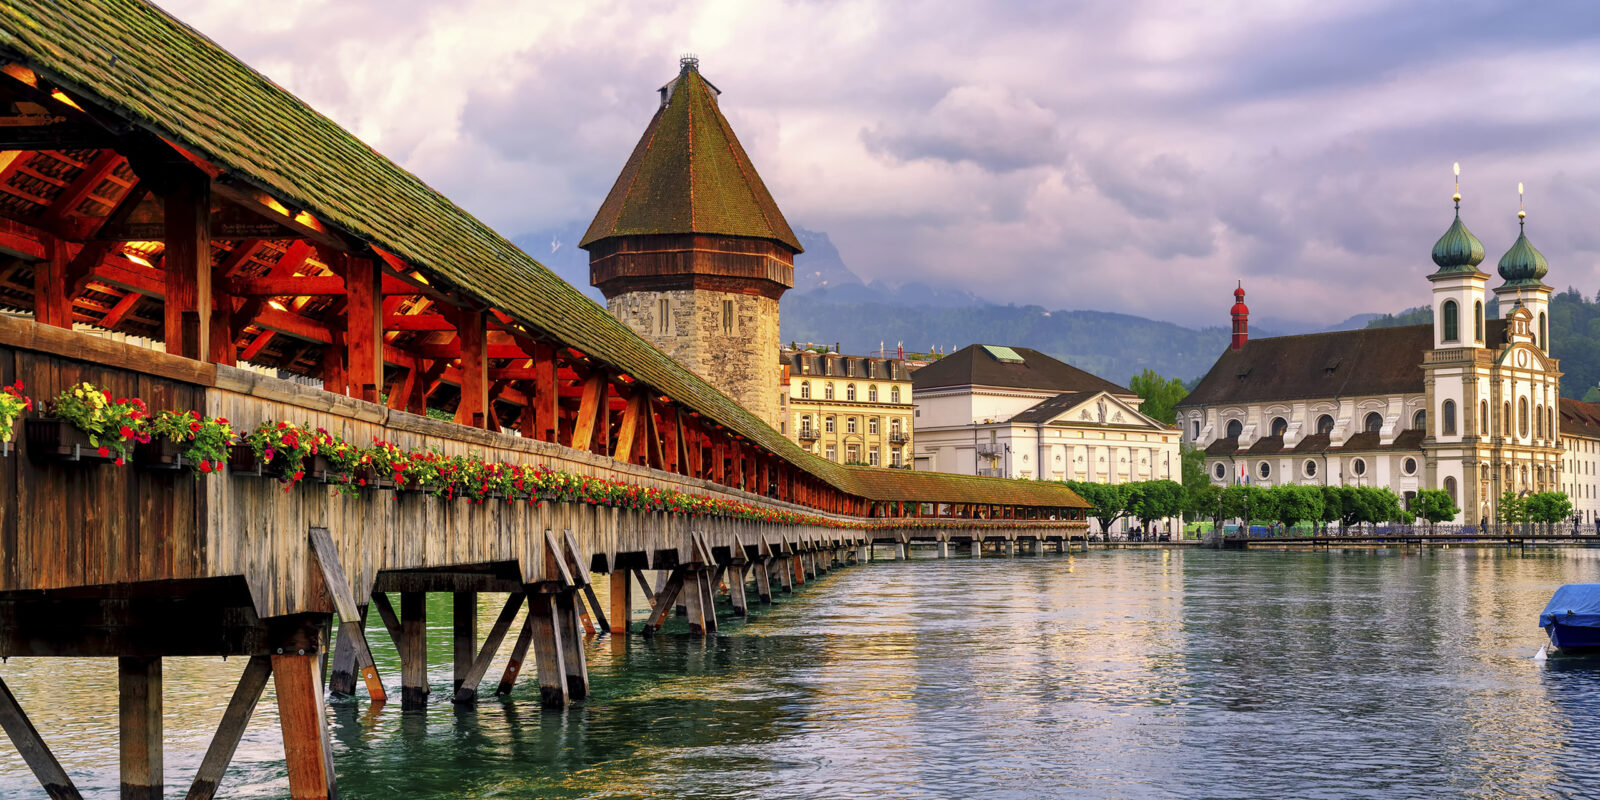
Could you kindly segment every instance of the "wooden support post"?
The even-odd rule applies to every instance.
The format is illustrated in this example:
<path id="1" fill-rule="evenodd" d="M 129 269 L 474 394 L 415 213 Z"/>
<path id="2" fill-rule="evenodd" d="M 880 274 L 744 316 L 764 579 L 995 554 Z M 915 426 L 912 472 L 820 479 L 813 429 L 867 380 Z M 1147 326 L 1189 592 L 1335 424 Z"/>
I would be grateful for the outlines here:
<path id="1" fill-rule="evenodd" d="M 371 605 L 376 607 L 380 614 L 381 619 L 395 646 L 399 650 L 403 637 L 401 623 L 387 595 L 383 593 L 375 593 L 371 599 Z"/>
<path id="2" fill-rule="evenodd" d="M 402 680 L 402 710 L 425 709 L 429 692 L 427 676 L 426 609 L 426 593 L 408 591 L 401 593 L 401 640 L 398 647 L 401 660 Z"/>
<path id="3" fill-rule="evenodd" d="M 162 663 L 160 657 L 122 657 L 118 659 L 121 796 L 125 800 L 159 800 L 163 796 Z"/>
<path id="4" fill-rule="evenodd" d="M 459 311 L 451 315 L 453 323 L 456 327 L 460 344 L 460 389 L 461 399 L 455 415 L 455 423 L 483 428 L 488 426 L 489 403 L 487 366 L 488 362 L 487 332 L 485 314 L 481 311 Z"/>
<path id="5" fill-rule="evenodd" d="M 604 417 L 602 413 L 607 393 L 604 375 L 596 374 L 591 376 L 584 382 L 577 419 L 572 436 L 571 447 L 576 450 L 589 451 L 593 449 L 596 436 L 596 428 L 601 424 Z"/>
<path id="6" fill-rule="evenodd" d="M 384 378 L 382 352 L 383 337 L 382 326 L 383 315 L 382 270 L 378 260 L 358 257 L 342 258 L 343 277 L 346 290 L 346 326 L 344 339 L 347 352 L 349 395 L 375 403 Z"/>
<path id="7" fill-rule="evenodd" d="M 479 685 L 522 605 L 525 598 L 523 593 L 515 592 L 510 595 L 500 614 L 491 628 L 481 648 L 469 666 L 462 682 L 456 689 L 454 703 L 467 703 L 476 702 Z"/>
<path id="8" fill-rule="evenodd" d="M 627 570 L 614 568 L 609 575 L 610 602 L 611 606 L 610 621 L 612 633 L 626 635 L 629 631 L 632 608 L 632 580 Z"/>
<path id="9" fill-rule="evenodd" d="M 69 254 L 66 242 L 49 235 L 44 236 L 45 259 L 34 264 L 34 313 L 36 321 L 41 324 L 70 329 L 72 325 L 71 301 L 66 284 Z"/>
<path id="10" fill-rule="evenodd" d="M 337 694 L 350 695 L 354 693 L 354 682 L 351 667 L 358 671 L 366 685 L 370 698 L 375 702 L 385 702 L 387 698 L 365 637 L 366 608 L 358 605 L 327 528 L 311 527 L 309 535 L 311 549 L 324 583 L 334 601 L 340 620 L 339 641 L 342 649 L 348 640 L 352 663 L 344 666 L 345 672 L 341 676 L 339 660 L 335 659 L 335 672 L 331 688 Z"/>
<path id="11" fill-rule="evenodd" d="M 33 773 L 51 800 L 81 800 L 81 795 L 52 752 L 44 742 L 5 682 L 0 679 L 0 728 L 4 729 L 14 748 Z"/>
<path id="12" fill-rule="evenodd" d="M 686 581 L 684 568 L 678 567 L 673 569 L 667 578 L 661 590 L 656 595 L 652 612 L 646 622 L 644 629 L 645 633 L 653 633 L 660 630 L 665 620 L 666 616 L 672 612 L 678 596 L 683 590 Z"/>
<path id="13" fill-rule="evenodd" d="M 495 694 L 502 696 L 510 694 L 520 673 L 528 652 L 534 632 L 533 618 L 535 613 L 534 603 L 530 601 L 528 612 L 525 616 L 524 622 Z"/>
<path id="14" fill-rule="evenodd" d="M 734 563 L 728 567 L 728 583 L 733 610 L 736 616 L 743 617 L 748 615 L 746 587 L 746 565 L 742 563 Z"/>
<path id="15" fill-rule="evenodd" d="M 532 355 L 535 375 L 533 402 L 536 418 L 534 432 L 524 432 L 539 441 L 556 442 L 559 428 L 559 390 L 557 384 L 557 368 L 554 345 L 540 343 L 535 345 Z"/>
<path id="16" fill-rule="evenodd" d="M 565 547 L 565 557 L 575 584 L 582 591 L 590 609 L 598 623 L 599 631 L 608 633 L 611 631 L 610 623 L 595 591 L 590 576 L 589 566 L 582 558 L 582 553 L 576 538 L 572 530 L 568 529 L 563 531 L 563 540 Z M 590 624 L 588 617 L 584 615 L 584 627 L 591 636 L 595 633 Z"/>
<path id="17" fill-rule="evenodd" d="M 648 413 L 645 407 L 646 399 L 644 391 L 640 389 L 633 392 L 626 402 L 617 433 L 614 452 L 610 455 L 616 460 L 631 463 L 635 462 L 634 454 L 637 449 L 637 437 L 648 433 L 642 429 L 648 427 L 643 415 Z"/>
<path id="18" fill-rule="evenodd" d="M 210 354 L 209 340 L 211 332 L 210 316 L 212 311 L 210 224 L 210 178 L 203 172 L 187 163 L 167 166 L 161 182 L 164 213 L 164 334 L 167 352 L 193 359 L 204 359 Z"/>
<path id="19" fill-rule="evenodd" d="M 477 592 L 457 591 L 452 596 L 453 628 L 453 682 L 452 691 L 457 693 L 461 689 L 471 668 L 477 652 Z"/>
<path id="20" fill-rule="evenodd" d="M 329 755 L 328 738 L 317 654 L 271 655 L 271 670 L 274 681 L 285 754 L 291 800 L 330 800 L 337 797 Z"/>
<path id="21" fill-rule="evenodd" d="M 805 565 L 805 557 L 803 552 L 796 552 L 790 559 L 794 575 L 794 580 L 796 585 L 804 585 L 807 579 L 807 571 Z"/>
<path id="22" fill-rule="evenodd" d="M 763 558 L 754 563 L 754 567 L 757 595 L 759 602 L 769 605 L 772 601 L 772 595 L 770 581 L 771 563 L 770 559 Z"/>
<path id="23" fill-rule="evenodd" d="M 586 662 L 578 610 L 579 604 L 576 591 L 568 590 L 554 595 L 557 614 L 556 624 L 559 628 L 564 624 L 558 644 L 563 648 L 561 663 L 565 673 L 568 703 L 587 699 L 589 686 Z"/>
<path id="24" fill-rule="evenodd" d="M 531 598 L 529 617 L 532 623 L 536 665 L 542 704 L 550 708 L 565 708 L 570 702 L 566 677 L 567 670 L 562 660 L 566 650 L 562 645 L 562 636 L 564 625 L 560 624 L 555 591 L 542 587 L 541 592 Z"/>
<path id="25" fill-rule="evenodd" d="M 697 566 L 689 571 L 686 582 L 685 602 L 690 633 L 705 635 L 708 631 L 707 616 L 714 618 L 714 610 L 706 607 L 707 592 L 702 584 L 708 580 L 707 570 L 702 566 Z"/>
<path id="26" fill-rule="evenodd" d="M 794 573 L 792 562 L 794 557 L 791 555 L 774 559 L 781 587 L 785 593 L 792 593 L 794 589 L 793 577 Z"/>
<path id="27" fill-rule="evenodd" d="M 271 674 L 271 657 L 262 655 L 251 657 L 244 670 L 196 775 L 186 796 L 186 800 L 211 800 L 215 795 Z"/>

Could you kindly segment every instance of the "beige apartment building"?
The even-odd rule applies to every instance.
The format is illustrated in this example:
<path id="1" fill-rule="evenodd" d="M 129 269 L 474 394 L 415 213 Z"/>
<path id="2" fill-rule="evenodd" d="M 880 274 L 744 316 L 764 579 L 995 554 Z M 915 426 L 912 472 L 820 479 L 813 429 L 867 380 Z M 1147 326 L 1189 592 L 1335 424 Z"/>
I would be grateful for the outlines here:
<path id="1" fill-rule="evenodd" d="M 785 349 L 780 353 L 780 432 L 811 452 L 836 462 L 900 468 L 910 468 L 914 411 L 910 372 L 904 360 Z"/>

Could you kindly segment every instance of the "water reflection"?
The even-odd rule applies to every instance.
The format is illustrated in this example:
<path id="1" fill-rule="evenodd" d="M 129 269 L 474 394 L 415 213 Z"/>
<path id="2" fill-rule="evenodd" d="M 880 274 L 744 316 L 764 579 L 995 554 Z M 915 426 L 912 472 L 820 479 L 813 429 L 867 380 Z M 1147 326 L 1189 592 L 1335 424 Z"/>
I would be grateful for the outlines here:
<path id="1" fill-rule="evenodd" d="M 589 643 L 593 699 L 562 714 L 543 712 L 531 679 L 505 699 L 492 694 L 511 635 L 474 711 L 449 703 L 449 599 L 429 603 L 432 699 L 425 713 L 346 702 L 329 708 L 341 788 L 352 798 L 629 797 L 1254 797 L 1284 794 L 1371 797 L 1573 797 L 1600 783 L 1600 723 L 1591 712 L 1600 700 L 1600 660 L 1532 662 L 1541 637 L 1533 621 L 1555 586 L 1594 575 L 1598 552 L 1368 549 L 1303 552 L 1110 551 L 1066 556 L 905 561 L 837 571 L 741 622 L 724 613 L 723 636 L 700 640 L 673 619 L 662 636 Z M 111 662 L 14 659 L 0 670 L 84 790 L 108 794 L 116 788 L 115 675 Z M 169 795 L 179 795 L 199 761 L 244 660 L 170 659 L 166 673 Z M 222 789 L 226 797 L 283 796 L 285 790 L 270 687 Z M 10 745 L 0 745 L 0 796 L 32 796 L 36 786 Z M 385 683 L 398 695 L 398 661 L 380 626 L 370 636 Z M 481 630 L 491 624 L 504 597 L 480 598 Z"/>

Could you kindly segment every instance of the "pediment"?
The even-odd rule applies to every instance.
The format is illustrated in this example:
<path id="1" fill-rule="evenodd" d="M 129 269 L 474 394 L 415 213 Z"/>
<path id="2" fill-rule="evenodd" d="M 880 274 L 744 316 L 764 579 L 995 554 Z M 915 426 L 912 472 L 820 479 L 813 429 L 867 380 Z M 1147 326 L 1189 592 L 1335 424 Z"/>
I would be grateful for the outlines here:
<path id="1" fill-rule="evenodd" d="M 1101 425 L 1161 429 L 1166 427 L 1138 411 L 1133 405 L 1107 392 L 1099 392 L 1092 394 L 1050 418 L 1046 424 Z"/>
<path id="2" fill-rule="evenodd" d="M 1501 366 L 1542 371 L 1550 371 L 1555 369 L 1555 362 L 1535 345 L 1527 342 L 1516 342 L 1506 347 L 1498 356 L 1495 362 Z"/>

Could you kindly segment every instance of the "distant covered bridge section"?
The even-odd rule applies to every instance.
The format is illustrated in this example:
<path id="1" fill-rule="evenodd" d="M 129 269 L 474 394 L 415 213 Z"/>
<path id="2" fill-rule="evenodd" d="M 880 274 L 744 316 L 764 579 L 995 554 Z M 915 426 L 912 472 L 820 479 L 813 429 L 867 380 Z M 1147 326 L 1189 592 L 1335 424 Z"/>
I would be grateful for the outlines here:
<path id="1" fill-rule="evenodd" d="M 66 426 L 42 420 L 0 458 L 0 655 L 118 657 L 125 796 L 160 796 L 161 658 L 173 655 L 239 654 L 251 660 L 189 797 L 211 796 L 267 679 L 274 680 L 294 797 L 324 797 L 334 793 L 323 711 L 323 661 L 338 612 L 331 690 L 386 698 L 360 624 L 374 608 L 402 651 L 402 705 L 422 708 L 428 695 L 424 600 L 428 591 L 455 594 L 454 699 L 471 702 L 502 639 L 518 634 L 499 686 L 509 691 L 525 658 L 533 658 L 545 702 L 560 707 L 588 693 L 580 636 L 626 625 L 636 589 L 650 596 L 649 630 L 681 604 L 694 630 L 715 630 L 714 598 L 724 583 L 740 612 L 750 583 L 761 598 L 839 564 L 864 542 L 963 532 L 968 538 L 1081 536 L 1084 502 L 1060 485 L 838 466 L 807 453 L 634 334 L 491 229 L 159 8 L 132 0 L 26 1 L 0 6 L 0 380 L 43 400 L 84 382 L 161 409 L 226 418 L 244 432 L 275 421 L 325 430 L 358 447 L 383 440 L 405 450 L 557 472 L 585 486 L 467 498 L 383 487 L 385 475 L 346 490 L 274 479 L 271 464 L 213 474 L 105 463 L 94 449 L 64 442 Z M 75 797 L 77 789 L 0 682 L 0 722 L 52 796 Z M 504 592 L 511 599 L 490 631 L 476 630 L 477 592 Z M 110 339 L 85 327 L 158 342 L 166 352 Z M 592 572 L 610 573 L 607 600 L 589 583 Z M 644 584 L 645 569 L 663 571 L 660 585 Z"/>

